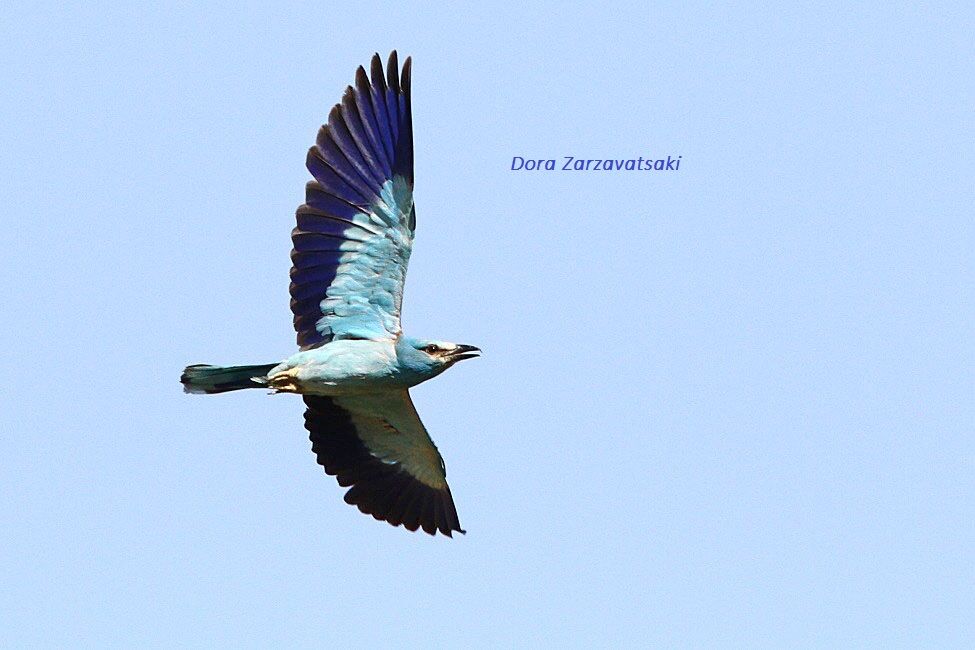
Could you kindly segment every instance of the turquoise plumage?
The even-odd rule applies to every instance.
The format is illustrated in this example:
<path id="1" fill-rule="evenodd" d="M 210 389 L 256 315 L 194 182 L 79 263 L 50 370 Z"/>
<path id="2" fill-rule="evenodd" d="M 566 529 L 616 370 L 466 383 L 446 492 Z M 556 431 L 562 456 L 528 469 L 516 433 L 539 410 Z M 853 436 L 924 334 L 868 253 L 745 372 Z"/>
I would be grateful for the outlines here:
<path id="1" fill-rule="evenodd" d="M 400 72 L 395 50 L 388 59 L 385 75 L 378 54 L 373 57 L 369 76 L 360 66 L 355 81 L 329 115 L 305 161 L 315 180 L 307 183 L 305 203 L 297 209 L 297 225 L 292 234 L 291 306 L 300 351 L 277 364 L 222 367 L 203 365 L 187 366 L 181 378 L 185 392 L 212 394 L 251 388 L 266 388 L 275 393 L 301 393 L 306 405 L 305 422 L 318 462 L 348 490 L 344 500 L 377 519 L 432 534 L 462 532 L 448 484 L 443 460 L 422 424 L 410 398 L 408 389 L 445 371 L 459 361 L 480 354 L 474 346 L 404 337 L 400 320 L 403 291 L 417 221 L 413 199 L 413 150 L 411 100 L 411 60 L 407 58 Z"/>

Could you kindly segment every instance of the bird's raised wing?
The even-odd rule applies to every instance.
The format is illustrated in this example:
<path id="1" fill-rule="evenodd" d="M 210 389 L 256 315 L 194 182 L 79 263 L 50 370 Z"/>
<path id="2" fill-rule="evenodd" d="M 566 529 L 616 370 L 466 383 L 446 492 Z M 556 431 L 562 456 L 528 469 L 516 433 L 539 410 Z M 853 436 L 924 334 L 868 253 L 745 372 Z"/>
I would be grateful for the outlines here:
<path id="1" fill-rule="evenodd" d="M 319 132 L 316 145 L 310 148 L 305 164 L 315 179 L 307 184 L 305 203 L 297 209 L 297 226 L 292 233 L 291 305 L 299 347 L 305 350 L 338 338 L 393 339 L 400 333 L 400 314 L 404 282 L 412 246 L 415 218 L 413 199 L 413 153 L 410 90 L 411 58 L 407 58 L 400 73 L 395 50 L 389 56 L 385 77 L 378 54 L 371 61 L 371 81 L 361 65 L 356 74 L 355 87 L 348 87 L 340 103 L 332 109 L 327 123 Z"/>
<path id="2" fill-rule="evenodd" d="M 383 393 L 336 397 L 305 395 L 305 423 L 318 461 L 329 475 L 335 475 L 341 487 L 349 487 L 344 500 L 377 519 L 415 531 L 419 527 L 433 536 L 438 530 L 449 537 L 454 530 L 463 534 L 447 482 L 443 460 L 420 420 L 406 389 Z"/>

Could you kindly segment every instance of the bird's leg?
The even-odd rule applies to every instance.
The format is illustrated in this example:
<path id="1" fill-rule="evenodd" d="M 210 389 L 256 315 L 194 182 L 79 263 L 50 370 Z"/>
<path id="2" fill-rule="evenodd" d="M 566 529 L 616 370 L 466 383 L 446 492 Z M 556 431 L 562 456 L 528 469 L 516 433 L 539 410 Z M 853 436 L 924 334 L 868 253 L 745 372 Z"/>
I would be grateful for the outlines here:
<path id="1" fill-rule="evenodd" d="M 266 382 L 272 393 L 288 392 L 293 393 L 299 392 L 299 385 L 295 374 L 297 371 L 296 367 L 292 369 L 269 376 Z"/>

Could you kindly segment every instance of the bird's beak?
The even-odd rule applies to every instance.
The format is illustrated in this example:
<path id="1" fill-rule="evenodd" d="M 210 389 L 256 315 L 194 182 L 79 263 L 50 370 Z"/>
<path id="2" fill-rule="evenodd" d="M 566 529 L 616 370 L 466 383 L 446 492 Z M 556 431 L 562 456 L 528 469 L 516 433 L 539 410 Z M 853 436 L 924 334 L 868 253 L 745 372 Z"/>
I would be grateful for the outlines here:
<path id="1" fill-rule="evenodd" d="M 468 345 L 458 345 L 456 349 L 451 352 L 450 357 L 452 361 L 456 361 L 473 358 L 480 356 L 480 349 L 474 346 Z"/>

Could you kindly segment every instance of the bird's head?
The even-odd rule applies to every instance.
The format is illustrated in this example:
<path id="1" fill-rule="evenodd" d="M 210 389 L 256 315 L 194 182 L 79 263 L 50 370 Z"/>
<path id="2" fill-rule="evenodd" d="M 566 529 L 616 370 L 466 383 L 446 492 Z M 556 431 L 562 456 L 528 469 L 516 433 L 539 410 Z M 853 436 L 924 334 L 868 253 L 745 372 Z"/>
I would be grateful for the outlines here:
<path id="1" fill-rule="evenodd" d="M 401 364 L 408 368 L 412 372 L 429 378 L 439 374 L 459 361 L 476 357 L 480 355 L 480 350 L 474 346 L 441 341 L 408 338 L 403 336 L 397 344 L 397 355 Z"/>

